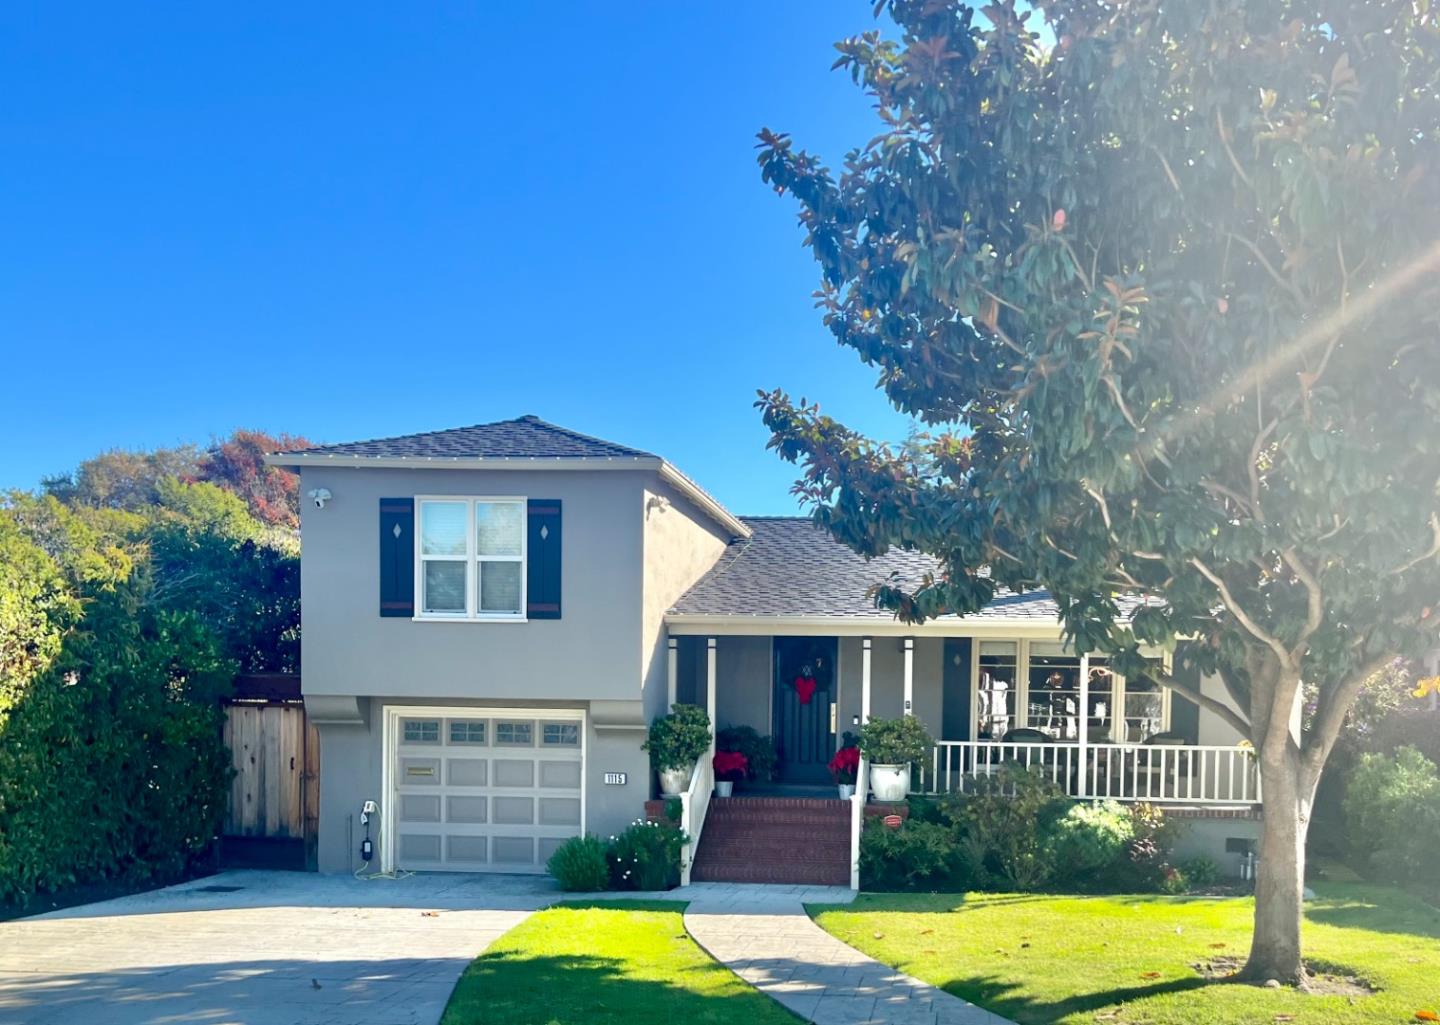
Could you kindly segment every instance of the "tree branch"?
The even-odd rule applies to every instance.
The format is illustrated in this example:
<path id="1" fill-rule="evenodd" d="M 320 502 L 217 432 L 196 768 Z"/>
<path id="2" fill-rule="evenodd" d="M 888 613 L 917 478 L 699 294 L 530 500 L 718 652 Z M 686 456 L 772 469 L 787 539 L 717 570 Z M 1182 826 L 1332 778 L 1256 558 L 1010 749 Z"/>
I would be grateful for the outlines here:
<path id="1" fill-rule="evenodd" d="M 1307 592 L 1307 617 L 1301 633 L 1292 652 L 1292 658 L 1297 665 L 1309 639 L 1318 629 L 1323 621 L 1323 593 L 1318 580 L 1312 570 L 1299 557 L 1293 548 L 1287 548 L 1281 552 L 1281 558 L 1301 582 Z"/>
<path id="2" fill-rule="evenodd" d="M 1305 739 L 1303 758 L 1307 772 L 1318 775 L 1329 755 L 1344 723 L 1345 717 L 1358 694 L 1368 680 L 1393 658 L 1393 653 L 1375 657 L 1363 664 L 1343 682 L 1322 695 L 1320 705 Z"/>
<path id="3" fill-rule="evenodd" d="M 1432 511 L 1429 522 L 1432 532 L 1432 544 L 1427 550 L 1397 567 L 1389 571 L 1388 575 L 1398 575 L 1407 571 L 1420 563 L 1440 554 L 1440 515 Z"/>
<path id="4" fill-rule="evenodd" d="M 1225 607 L 1254 638 L 1267 645 L 1279 658 L 1283 666 L 1289 664 L 1291 659 L 1290 653 L 1277 637 L 1264 630 L 1234 598 L 1225 582 L 1197 557 L 1192 557 L 1189 562 L 1215 586 Z"/>
<path id="5" fill-rule="evenodd" d="M 1145 674 L 1155 683 L 1183 696 L 1195 703 L 1211 711 L 1237 730 L 1242 736 L 1250 737 L 1251 723 L 1229 705 L 1203 693 L 1199 687 L 1193 688 L 1178 682 L 1173 676 L 1154 672 L 1147 669 Z"/>

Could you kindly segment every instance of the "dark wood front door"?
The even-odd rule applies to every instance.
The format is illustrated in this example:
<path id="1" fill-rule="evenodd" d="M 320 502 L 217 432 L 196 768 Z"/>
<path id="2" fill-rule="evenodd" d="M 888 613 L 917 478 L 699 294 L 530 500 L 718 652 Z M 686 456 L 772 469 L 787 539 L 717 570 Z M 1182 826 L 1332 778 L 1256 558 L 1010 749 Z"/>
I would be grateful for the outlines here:
<path id="1" fill-rule="evenodd" d="M 778 757 L 778 778 L 780 782 L 814 784 L 829 782 L 828 763 L 836 750 L 831 711 L 837 698 L 836 657 L 838 648 L 836 638 L 814 637 L 777 637 L 774 641 L 773 657 L 774 733 Z"/>

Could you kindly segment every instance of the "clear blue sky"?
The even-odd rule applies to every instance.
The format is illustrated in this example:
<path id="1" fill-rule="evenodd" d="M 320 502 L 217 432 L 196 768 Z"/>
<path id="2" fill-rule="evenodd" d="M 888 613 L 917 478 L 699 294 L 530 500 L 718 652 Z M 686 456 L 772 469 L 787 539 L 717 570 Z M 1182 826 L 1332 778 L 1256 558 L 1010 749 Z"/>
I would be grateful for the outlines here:
<path id="1" fill-rule="evenodd" d="M 830 66 L 834 40 L 872 26 L 870 0 L 721 0 L 635 3 L 53 4 L 35 0 L 0 5 L 0 395 L 0 487 L 27 487 L 99 450 L 199 442 L 242 425 L 338 441 L 470 424 L 527 413 L 666 455 L 738 512 L 794 512 L 790 469 L 771 455 L 752 403 L 756 387 L 787 387 L 870 433 L 903 438 L 906 423 L 873 388 L 873 374 L 828 338 L 810 297 L 818 277 L 787 200 L 760 183 L 752 137 L 763 124 L 790 131 L 833 163 L 877 131 L 867 99 Z"/>

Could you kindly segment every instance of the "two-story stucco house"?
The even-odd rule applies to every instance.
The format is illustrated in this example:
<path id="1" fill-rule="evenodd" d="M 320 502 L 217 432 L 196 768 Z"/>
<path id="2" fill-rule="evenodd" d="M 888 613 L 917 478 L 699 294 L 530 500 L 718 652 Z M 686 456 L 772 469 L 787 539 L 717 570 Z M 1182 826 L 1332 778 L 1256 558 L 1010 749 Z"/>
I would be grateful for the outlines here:
<path id="1" fill-rule="evenodd" d="M 706 706 L 716 726 L 747 725 L 775 738 L 779 754 L 777 782 L 758 796 L 710 800 L 710 775 L 703 767 L 683 804 L 697 877 L 854 883 L 855 845 L 864 804 L 830 798 L 826 765 L 844 738 L 868 716 L 917 715 L 938 740 L 928 764 L 914 766 L 914 790 L 962 791 L 1009 759 L 1037 765 L 1075 796 L 1157 801 L 1193 818 L 1209 850 L 1235 852 L 1256 835 L 1258 791 L 1250 756 L 1222 720 L 1178 695 L 1123 677 L 1063 644 L 1054 604 L 1043 592 L 1001 596 L 977 615 L 906 625 L 874 607 L 867 590 L 892 572 L 913 582 L 934 566 L 926 556 L 898 551 L 868 563 L 801 518 L 737 517 L 661 456 L 589 437 L 528 416 L 490 424 L 271 455 L 268 461 L 301 474 L 303 683 L 306 711 L 321 737 L 320 870 L 354 871 L 368 837 L 376 869 L 539 872 L 558 843 L 581 832 L 611 834 L 643 814 L 655 784 L 642 745 L 648 723 L 677 700 Z M 795 836 L 745 833 L 747 813 L 771 823 L 793 818 Z M 772 858 L 762 853 L 813 847 L 814 857 Z"/>

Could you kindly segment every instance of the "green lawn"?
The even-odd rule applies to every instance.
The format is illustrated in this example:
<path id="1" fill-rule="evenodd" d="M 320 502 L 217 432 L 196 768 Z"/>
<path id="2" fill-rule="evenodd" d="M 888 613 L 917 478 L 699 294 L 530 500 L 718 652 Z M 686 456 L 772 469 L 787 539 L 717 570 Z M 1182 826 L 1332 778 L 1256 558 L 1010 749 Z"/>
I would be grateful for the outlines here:
<path id="1" fill-rule="evenodd" d="M 1217 958 L 1244 958 L 1254 903 L 1246 899 L 1163 897 L 1078 897 L 1035 895 L 863 895 L 853 905 L 811 908 L 820 926 L 871 956 L 1024 1025 L 1119 1023 L 1158 1025 L 1233 1025 L 1292 1021 L 1297 1025 L 1371 1025 L 1412 1022 L 1418 1010 L 1440 1011 L 1440 911 L 1397 891 L 1375 887 L 1326 885 L 1308 906 L 1305 939 L 1308 959 L 1341 966 L 1379 990 L 1363 997 L 1301 995 L 1292 991 L 1209 982 L 1191 966 Z"/>
<path id="2" fill-rule="evenodd" d="M 456 986 L 441 1025 L 691 1025 L 698 1022 L 719 1025 L 795 1025 L 796 1019 L 710 958 L 685 932 L 680 903 L 620 901 L 579 905 L 564 905 L 540 912 L 498 940 L 468 967 Z"/>

